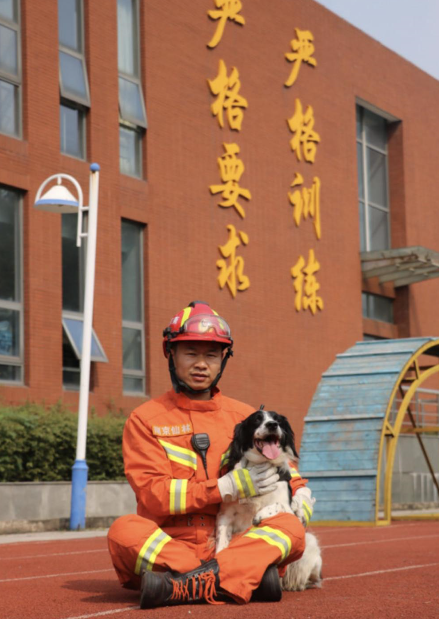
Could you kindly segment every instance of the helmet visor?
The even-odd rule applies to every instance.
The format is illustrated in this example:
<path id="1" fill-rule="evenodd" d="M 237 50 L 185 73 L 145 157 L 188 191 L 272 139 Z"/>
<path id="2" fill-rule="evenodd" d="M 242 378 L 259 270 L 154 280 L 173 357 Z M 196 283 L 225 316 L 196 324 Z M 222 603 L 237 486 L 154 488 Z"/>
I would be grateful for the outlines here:
<path id="1" fill-rule="evenodd" d="M 218 316 L 207 314 L 197 314 L 187 319 L 187 320 L 182 327 L 182 332 L 187 335 L 206 336 L 212 336 L 212 339 L 216 337 L 231 340 L 231 334 L 230 327 L 224 319 Z"/>

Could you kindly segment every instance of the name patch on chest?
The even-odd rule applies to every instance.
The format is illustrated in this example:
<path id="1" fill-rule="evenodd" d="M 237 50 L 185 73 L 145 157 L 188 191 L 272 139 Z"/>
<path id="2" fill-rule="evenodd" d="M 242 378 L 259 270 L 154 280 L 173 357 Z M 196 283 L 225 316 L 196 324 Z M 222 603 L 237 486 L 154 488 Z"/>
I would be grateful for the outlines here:
<path id="1" fill-rule="evenodd" d="M 166 437 L 186 435 L 193 433 L 193 429 L 191 423 L 187 423 L 189 424 L 184 424 L 168 426 L 153 426 L 152 430 L 153 436 L 168 436 Z"/>

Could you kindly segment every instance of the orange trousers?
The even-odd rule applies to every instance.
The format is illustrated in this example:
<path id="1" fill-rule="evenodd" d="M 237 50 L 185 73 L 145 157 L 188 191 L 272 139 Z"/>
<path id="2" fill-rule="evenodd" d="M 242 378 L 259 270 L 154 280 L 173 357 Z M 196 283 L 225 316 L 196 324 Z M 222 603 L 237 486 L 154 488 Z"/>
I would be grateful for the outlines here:
<path id="1" fill-rule="evenodd" d="M 128 588 L 140 588 L 140 577 L 143 570 L 165 571 L 169 570 L 184 573 L 200 566 L 202 562 L 216 557 L 219 567 L 220 587 L 226 591 L 239 603 L 245 603 L 250 600 L 253 590 L 257 588 L 267 567 L 277 563 L 281 576 L 288 564 L 297 560 L 302 556 L 305 546 L 305 529 L 295 515 L 282 513 L 262 521 L 261 524 L 233 537 L 229 546 L 215 556 L 215 542 L 214 537 L 215 517 L 206 515 L 180 516 L 175 518 L 172 526 L 158 527 L 155 522 L 134 514 L 120 517 L 111 526 L 108 535 L 109 549 L 114 566 L 121 584 Z"/>

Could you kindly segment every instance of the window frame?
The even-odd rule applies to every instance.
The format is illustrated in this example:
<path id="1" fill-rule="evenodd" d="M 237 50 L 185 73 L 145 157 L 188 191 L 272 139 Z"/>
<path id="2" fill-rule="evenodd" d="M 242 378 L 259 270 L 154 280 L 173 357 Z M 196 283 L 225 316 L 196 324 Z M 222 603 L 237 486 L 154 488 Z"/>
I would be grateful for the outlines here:
<path id="1" fill-rule="evenodd" d="M 62 154 L 83 161 L 87 159 L 86 128 L 86 114 L 91 105 L 90 89 L 85 54 L 85 39 L 84 16 L 84 0 L 76 0 L 79 12 L 79 44 L 80 49 L 77 50 L 62 44 L 59 38 L 59 30 L 58 33 L 58 59 L 60 98 L 60 108 L 62 106 L 77 110 L 80 116 L 80 132 L 79 139 L 81 147 L 81 154 L 78 158 L 78 156 L 62 150 L 61 131 L 60 126 L 60 149 Z M 73 94 L 65 89 L 63 85 L 60 56 L 61 52 L 81 61 L 82 68 L 86 92 L 86 98 Z M 58 11 L 58 21 L 60 16 Z"/>
<path id="2" fill-rule="evenodd" d="M 135 36 L 133 36 L 132 43 L 134 47 L 135 74 L 129 74 L 121 70 L 118 62 L 118 94 L 119 126 L 129 130 L 137 132 L 138 136 L 137 154 L 138 158 L 138 174 L 132 174 L 122 171 L 119 161 L 119 169 L 122 174 L 136 178 L 143 178 L 143 140 L 145 136 L 148 125 L 145 100 L 142 84 L 141 75 L 141 68 L 140 29 L 139 25 L 140 17 L 140 6 L 138 0 L 132 0 L 134 11 Z M 132 117 L 128 114 L 122 115 L 121 90 L 119 87 L 119 77 L 136 85 L 139 93 L 141 106 L 144 120 Z M 120 133 L 119 136 L 119 160 L 121 160 L 120 153 Z M 119 27 L 118 29 L 118 45 L 119 43 Z"/>
<path id="3" fill-rule="evenodd" d="M 8 72 L 0 69 L 0 81 L 2 81 L 13 85 L 17 93 L 15 104 L 16 109 L 15 110 L 17 118 L 17 132 L 9 133 L 0 130 L 0 134 L 19 139 L 21 139 L 23 126 L 22 121 L 22 56 L 21 33 L 21 4 L 19 0 L 13 0 L 13 4 L 16 15 L 16 22 L 11 21 L 0 15 L 0 25 L 13 30 L 17 32 L 17 75 Z"/>
<path id="4" fill-rule="evenodd" d="M 23 194 L 15 189 L 1 186 L 16 194 L 17 200 L 17 214 L 15 236 L 15 254 L 14 259 L 18 264 L 18 268 L 16 272 L 16 290 L 20 299 L 13 301 L 0 299 L 0 309 L 19 311 L 19 356 L 0 355 L 0 365 L 5 366 L 12 366 L 20 368 L 20 380 L 4 380 L 0 379 L 0 385 L 7 385 L 20 386 L 24 385 L 24 353 L 25 349 L 24 344 L 24 309 L 23 296 L 24 292 L 23 277 Z"/>
<path id="5" fill-rule="evenodd" d="M 124 218 L 121 219 L 121 240 L 122 238 L 122 227 L 125 222 L 136 226 L 138 230 L 139 244 L 139 274 L 140 286 L 139 295 L 141 306 L 141 322 L 123 319 L 123 302 L 122 305 L 122 321 L 121 330 L 122 352 L 122 391 L 124 395 L 139 396 L 146 395 L 146 357 L 145 334 L 145 307 L 144 262 L 144 236 L 146 226 L 142 223 Z M 123 328 L 135 329 L 141 332 L 141 356 L 142 370 L 125 369 L 123 363 L 123 357 L 124 353 L 123 344 Z M 129 391 L 124 388 L 124 378 L 131 378 L 142 379 L 143 391 Z M 121 241 L 121 282 L 123 291 L 122 245 Z"/>
<path id="6" fill-rule="evenodd" d="M 366 123 L 364 119 L 364 110 L 383 119 L 388 127 L 388 118 L 373 111 L 357 102 L 356 107 L 356 114 L 360 112 L 361 134 L 361 138 L 356 134 L 356 144 L 361 146 L 362 160 L 361 170 L 363 189 L 363 196 L 358 195 L 358 205 L 363 204 L 363 219 L 360 215 L 360 243 L 362 238 L 362 232 L 364 232 L 365 247 L 361 247 L 361 251 L 371 251 L 370 207 L 387 214 L 387 240 L 386 247 L 377 249 L 379 250 L 391 249 L 391 225 L 390 202 L 389 179 L 388 150 L 388 134 L 386 131 L 386 149 L 384 150 L 377 146 L 369 143 L 366 139 Z M 368 168 L 367 161 L 367 148 L 385 156 L 386 196 L 386 208 L 369 200 Z M 360 163 L 357 156 L 357 168 L 360 172 Z"/>

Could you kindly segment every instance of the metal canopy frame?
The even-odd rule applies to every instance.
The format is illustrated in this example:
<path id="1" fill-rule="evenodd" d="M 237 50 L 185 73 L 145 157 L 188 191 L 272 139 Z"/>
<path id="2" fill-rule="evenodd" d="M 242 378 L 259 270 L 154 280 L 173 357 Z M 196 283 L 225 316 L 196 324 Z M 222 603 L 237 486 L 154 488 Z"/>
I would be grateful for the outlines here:
<path id="1" fill-rule="evenodd" d="M 360 254 L 363 277 L 367 279 L 375 277 L 378 277 L 380 285 L 388 282 L 392 282 L 395 288 L 406 286 L 415 283 L 439 277 L 439 252 L 438 252 L 419 246 L 378 251 L 361 252 Z"/>

